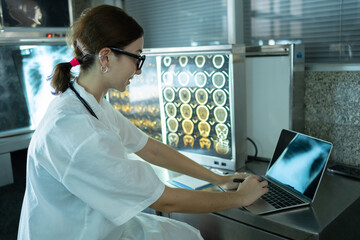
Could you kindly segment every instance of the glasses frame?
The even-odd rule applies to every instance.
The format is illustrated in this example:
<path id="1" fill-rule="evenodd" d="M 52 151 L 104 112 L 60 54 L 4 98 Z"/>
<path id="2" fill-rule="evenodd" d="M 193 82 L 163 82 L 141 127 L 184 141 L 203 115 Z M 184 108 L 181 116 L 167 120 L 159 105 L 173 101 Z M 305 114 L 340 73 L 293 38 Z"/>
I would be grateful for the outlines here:
<path id="1" fill-rule="evenodd" d="M 141 70 L 142 67 L 145 61 L 146 57 L 145 55 L 141 55 L 141 56 L 128 52 L 118 48 L 113 47 L 109 47 L 111 50 L 128 56 L 133 58 L 137 59 L 137 70 Z"/>

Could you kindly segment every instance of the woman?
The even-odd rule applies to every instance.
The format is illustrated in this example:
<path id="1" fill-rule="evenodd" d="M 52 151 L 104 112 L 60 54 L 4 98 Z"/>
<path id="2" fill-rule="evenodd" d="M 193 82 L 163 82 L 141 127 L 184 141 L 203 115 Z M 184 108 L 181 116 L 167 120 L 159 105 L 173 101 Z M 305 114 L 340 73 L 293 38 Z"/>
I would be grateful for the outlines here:
<path id="1" fill-rule="evenodd" d="M 67 63 L 57 64 L 51 82 L 57 96 L 51 103 L 42 121 L 33 136 L 28 151 L 27 182 L 19 229 L 18 239 L 87 239 L 201 239 L 200 232 L 188 225 L 171 219 L 140 213 L 147 207 L 166 212 L 206 213 L 248 205 L 267 192 L 267 183 L 252 175 L 247 177 L 244 173 L 228 176 L 217 175 L 165 145 L 148 137 L 126 119 L 103 98 L 110 87 L 123 92 L 134 75 L 141 74 L 141 68 L 145 58 L 140 56 L 143 46 L 143 30 L 136 21 L 119 8 L 113 6 L 101 5 L 88 11 L 73 25 L 70 35 L 74 49 L 74 59 Z M 175 171 L 202 179 L 226 187 L 234 187 L 233 178 L 247 178 L 238 186 L 237 191 L 220 193 L 196 191 L 166 187 L 158 178 L 149 164 L 143 161 L 131 160 L 127 158 L 127 153 L 135 153 L 148 162 Z M 80 75 L 73 81 L 70 73 L 71 67 L 80 64 Z"/>

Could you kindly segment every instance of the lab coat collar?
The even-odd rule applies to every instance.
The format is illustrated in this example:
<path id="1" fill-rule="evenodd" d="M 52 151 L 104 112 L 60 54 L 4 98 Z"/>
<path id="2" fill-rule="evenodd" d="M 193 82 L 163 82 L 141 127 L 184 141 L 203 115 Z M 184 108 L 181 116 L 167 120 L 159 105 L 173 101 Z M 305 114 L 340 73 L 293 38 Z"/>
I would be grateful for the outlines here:
<path id="1" fill-rule="evenodd" d="M 102 98 L 99 104 L 93 95 L 85 90 L 82 86 L 77 83 L 77 79 L 76 78 L 73 85 L 75 89 L 80 95 L 89 105 L 95 113 L 100 120 L 102 115 L 103 115 L 103 111 L 101 106 L 103 105 L 103 101 L 105 101 L 106 100 Z"/>

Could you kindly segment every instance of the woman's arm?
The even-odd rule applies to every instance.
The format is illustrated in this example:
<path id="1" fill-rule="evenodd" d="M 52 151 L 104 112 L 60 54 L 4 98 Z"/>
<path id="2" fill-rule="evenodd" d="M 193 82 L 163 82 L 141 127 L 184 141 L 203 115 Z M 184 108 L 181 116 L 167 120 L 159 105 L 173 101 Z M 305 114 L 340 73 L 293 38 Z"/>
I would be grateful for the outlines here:
<path id="1" fill-rule="evenodd" d="M 164 212 L 203 213 L 221 211 L 227 209 L 249 205 L 268 191 L 266 180 L 261 182 L 261 178 L 253 175 L 249 175 L 242 173 L 237 173 L 233 175 L 225 176 L 218 175 L 176 151 L 167 145 L 150 138 L 144 148 L 137 153 L 137 155 L 152 164 L 163 167 L 167 169 L 208 181 L 214 184 L 228 186 L 232 184 L 232 178 L 245 178 L 244 182 L 240 184 L 235 184 L 237 191 L 233 192 L 215 192 L 197 191 L 178 188 L 172 188 L 165 186 L 165 190 L 159 199 L 149 207 Z"/>
<path id="2" fill-rule="evenodd" d="M 253 203 L 257 199 L 268 191 L 267 185 L 266 181 L 259 182 L 259 178 L 253 175 L 246 178 L 244 182 L 240 184 L 236 192 L 211 192 L 190 190 L 186 189 L 165 187 L 164 191 L 160 198 L 149 207 L 167 213 L 173 212 L 192 213 L 204 213 L 215 212 L 237 207 L 247 206 Z"/>
<path id="3" fill-rule="evenodd" d="M 231 182 L 234 177 L 233 175 L 229 176 L 223 176 L 216 174 L 204 167 L 185 156 L 172 148 L 162 143 L 151 138 L 150 137 L 145 147 L 136 153 L 139 156 L 150 163 L 164 168 L 184 174 L 207 181 L 217 185 L 221 185 L 226 183 Z M 246 176 L 240 177 L 243 178 Z"/>

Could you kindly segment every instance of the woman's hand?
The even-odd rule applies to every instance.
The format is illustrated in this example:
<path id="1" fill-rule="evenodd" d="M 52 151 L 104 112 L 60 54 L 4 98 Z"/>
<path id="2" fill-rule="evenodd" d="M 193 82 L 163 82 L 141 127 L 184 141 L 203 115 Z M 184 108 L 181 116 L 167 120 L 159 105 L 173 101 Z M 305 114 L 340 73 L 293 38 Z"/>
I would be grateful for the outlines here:
<path id="1" fill-rule="evenodd" d="M 261 177 L 251 174 L 244 172 L 237 172 L 234 174 L 226 176 L 221 180 L 225 181 L 221 184 L 219 186 L 227 190 L 236 190 L 236 194 L 239 194 L 240 198 L 242 202 L 241 205 L 246 206 L 250 205 L 260 197 L 268 192 L 268 182 L 263 180 Z M 238 182 L 234 182 L 234 179 L 239 179 L 244 180 L 240 183 Z"/>
<path id="2" fill-rule="evenodd" d="M 239 186 L 239 182 L 235 182 L 232 180 L 237 179 L 239 179 L 246 180 L 244 179 L 250 176 L 255 176 L 255 175 L 244 172 L 236 172 L 235 174 L 227 175 L 228 176 L 223 176 L 222 181 L 222 182 L 218 184 L 221 187 L 226 190 L 236 190 Z"/>
<path id="3" fill-rule="evenodd" d="M 245 178 L 244 182 L 240 183 L 237 189 L 236 193 L 237 193 L 241 196 L 242 202 L 242 206 L 248 206 L 250 205 L 260 197 L 268 192 L 268 182 L 264 180 L 260 177 L 253 175 L 252 175 Z"/>

